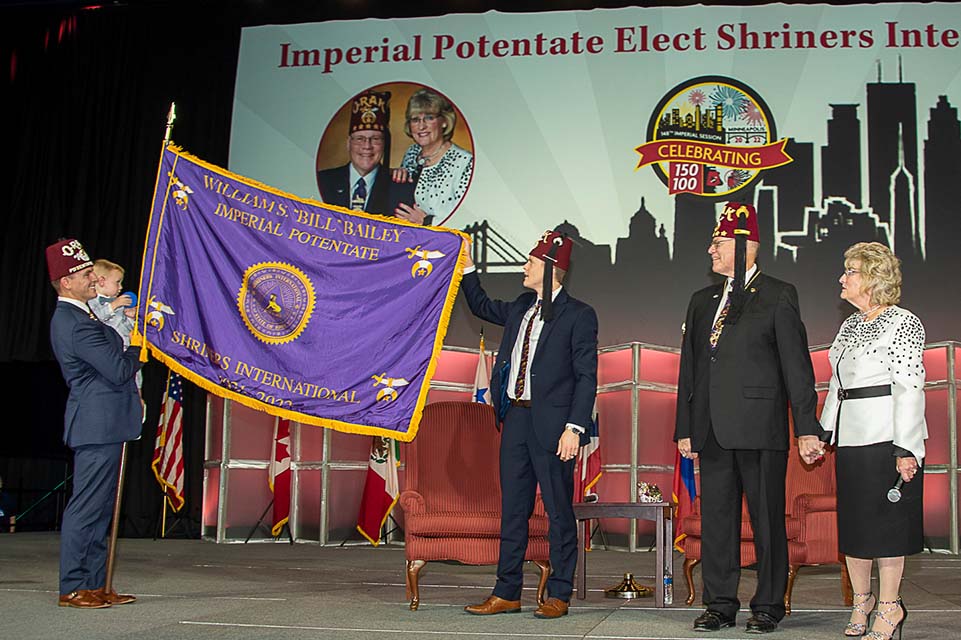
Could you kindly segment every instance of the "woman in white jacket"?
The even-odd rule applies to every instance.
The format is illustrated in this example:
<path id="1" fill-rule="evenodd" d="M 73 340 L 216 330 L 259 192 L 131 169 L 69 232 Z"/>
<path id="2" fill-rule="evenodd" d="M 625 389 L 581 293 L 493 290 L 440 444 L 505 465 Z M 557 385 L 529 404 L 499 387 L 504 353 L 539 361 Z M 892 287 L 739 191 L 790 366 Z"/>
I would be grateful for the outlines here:
<path id="1" fill-rule="evenodd" d="M 820 423 L 836 446 L 837 500 L 839 551 L 845 554 L 856 603 L 844 632 L 846 636 L 863 636 L 876 607 L 873 627 L 866 637 L 876 640 L 886 640 L 902 630 L 907 613 L 899 594 L 905 556 L 923 550 L 923 464 L 926 436 L 923 352 L 925 331 L 917 316 L 899 306 L 901 283 L 900 261 L 885 244 L 858 243 L 846 250 L 840 297 L 859 309 L 843 322 L 828 354 L 833 372 Z M 874 558 L 878 561 L 879 591 L 876 597 L 871 590 L 871 571 Z M 892 503 L 886 494 L 898 481 L 902 498 Z"/>

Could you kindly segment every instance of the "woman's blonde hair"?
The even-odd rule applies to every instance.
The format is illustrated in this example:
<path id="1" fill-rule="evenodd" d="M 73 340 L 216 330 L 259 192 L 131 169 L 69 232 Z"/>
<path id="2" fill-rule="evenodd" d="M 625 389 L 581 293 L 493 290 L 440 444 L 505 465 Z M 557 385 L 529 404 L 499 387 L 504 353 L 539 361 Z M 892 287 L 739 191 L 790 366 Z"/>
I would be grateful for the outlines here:
<path id="1" fill-rule="evenodd" d="M 453 137 L 456 124 L 456 113 L 450 102 L 443 96 L 429 89 L 424 88 L 417 91 L 411 96 L 407 104 L 404 128 L 405 134 L 411 138 L 410 120 L 412 116 L 426 113 L 435 114 L 443 118 L 442 136 L 445 141 L 450 141 Z"/>
<path id="2" fill-rule="evenodd" d="M 844 252 L 845 268 L 851 267 L 857 261 L 861 278 L 862 290 L 869 295 L 871 304 L 886 305 L 897 304 L 900 300 L 901 292 L 902 276 L 900 267 L 901 261 L 886 245 L 876 242 L 861 242 L 853 245 Z"/>

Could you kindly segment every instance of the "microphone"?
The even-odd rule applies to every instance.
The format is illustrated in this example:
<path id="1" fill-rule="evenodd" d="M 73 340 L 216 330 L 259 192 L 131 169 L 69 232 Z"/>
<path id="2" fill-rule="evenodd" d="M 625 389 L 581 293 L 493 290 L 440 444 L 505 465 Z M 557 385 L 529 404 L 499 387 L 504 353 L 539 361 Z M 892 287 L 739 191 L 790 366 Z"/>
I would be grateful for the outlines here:
<path id="1" fill-rule="evenodd" d="M 896 483 L 892 488 L 888 490 L 887 495 L 888 502 L 895 503 L 899 502 L 902 496 L 900 489 L 903 483 L 903 478 L 899 475 Z"/>

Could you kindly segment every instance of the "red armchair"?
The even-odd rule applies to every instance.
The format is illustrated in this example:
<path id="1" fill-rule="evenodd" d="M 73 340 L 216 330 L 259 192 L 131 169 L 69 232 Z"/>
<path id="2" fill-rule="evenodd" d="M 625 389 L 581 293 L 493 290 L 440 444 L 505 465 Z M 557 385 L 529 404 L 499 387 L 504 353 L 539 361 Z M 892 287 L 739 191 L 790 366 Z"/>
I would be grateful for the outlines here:
<path id="1" fill-rule="evenodd" d="M 852 590 L 843 557 L 839 555 L 837 544 L 836 511 L 836 495 L 833 451 L 827 450 L 825 458 L 813 465 L 804 464 L 798 453 L 796 440 L 792 439 L 787 468 L 786 483 L 786 528 L 788 540 L 789 570 L 785 601 L 786 613 L 791 613 L 791 597 L 796 576 L 801 565 L 841 564 L 842 594 L 846 605 L 852 605 Z M 683 542 L 685 555 L 684 572 L 688 590 L 686 604 L 691 605 L 694 600 L 693 568 L 701 561 L 701 531 L 700 500 L 696 499 L 693 513 L 682 519 L 680 532 L 687 534 Z M 742 517 L 740 551 L 742 566 L 748 566 L 756 561 L 751 524 L 745 500 L 742 504 Z"/>
<path id="2" fill-rule="evenodd" d="M 405 476 L 406 486 L 399 499 L 405 518 L 406 586 L 411 610 L 417 610 L 420 602 L 418 582 L 419 573 L 427 561 L 453 560 L 472 565 L 496 564 L 499 556 L 501 500 L 498 466 L 500 437 L 492 406 L 470 402 L 441 402 L 426 405 L 417 436 L 407 447 Z M 530 536 L 526 559 L 534 562 L 541 571 L 536 601 L 542 603 L 547 580 L 550 573 L 547 517 L 539 497 L 529 524 Z"/>

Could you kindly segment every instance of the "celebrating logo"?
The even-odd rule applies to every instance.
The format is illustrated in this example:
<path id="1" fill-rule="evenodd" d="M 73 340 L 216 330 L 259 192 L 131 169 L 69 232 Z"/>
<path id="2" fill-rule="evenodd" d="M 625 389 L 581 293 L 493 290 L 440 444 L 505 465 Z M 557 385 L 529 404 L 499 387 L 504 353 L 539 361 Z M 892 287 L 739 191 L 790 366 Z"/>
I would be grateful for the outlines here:
<path id="1" fill-rule="evenodd" d="M 747 185 L 764 170 L 793 162 L 784 150 L 787 139 L 777 140 L 773 116 L 764 101 L 749 87 L 734 79 L 718 76 L 705 76 L 681 83 L 665 95 L 654 110 L 648 125 L 647 142 L 635 148 L 640 157 L 636 170 L 650 164 L 671 194 L 688 193 L 705 196 L 727 196 Z"/>

